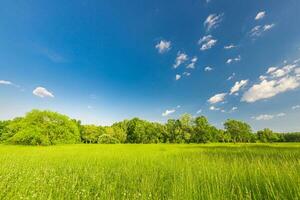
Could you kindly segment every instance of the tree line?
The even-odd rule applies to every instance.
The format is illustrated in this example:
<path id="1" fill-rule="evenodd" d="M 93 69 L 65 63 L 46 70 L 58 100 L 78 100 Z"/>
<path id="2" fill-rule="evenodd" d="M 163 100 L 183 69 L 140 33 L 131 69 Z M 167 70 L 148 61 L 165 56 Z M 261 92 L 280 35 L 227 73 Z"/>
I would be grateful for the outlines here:
<path id="1" fill-rule="evenodd" d="M 146 144 L 151 143 L 210 143 L 212 142 L 231 143 L 244 142 L 242 143 L 269 142 L 300 142 L 300 133 L 276 133 L 267 128 L 253 133 L 251 126 L 244 122 L 238 120 L 228 119 L 224 124 L 224 129 L 219 129 L 212 125 L 205 116 L 199 116 L 194 118 L 188 114 L 184 114 L 178 119 L 170 119 L 164 124 L 155 122 L 151 122 L 137 118 L 122 121 L 109 126 L 82 125 L 80 121 L 72 119 L 67 116 L 55 112 L 47 111 L 33 110 L 22 117 L 18 117 L 12 120 L 0 121 L 0 142 L 8 144 L 33 145 L 44 145 L 67 144 L 83 143 L 92 144 L 100 143 L 104 144 L 127 143 L 142 143 Z"/>

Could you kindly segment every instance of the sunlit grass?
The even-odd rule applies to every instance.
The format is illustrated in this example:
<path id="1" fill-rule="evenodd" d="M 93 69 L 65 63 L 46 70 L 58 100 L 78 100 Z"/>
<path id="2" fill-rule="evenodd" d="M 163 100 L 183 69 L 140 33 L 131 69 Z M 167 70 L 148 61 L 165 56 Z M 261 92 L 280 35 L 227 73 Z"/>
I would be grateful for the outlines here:
<path id="1" fill-rule="evenodd" d="M 190 145 L 162 145 L 72 145 L 41 147 L 13 146 L 0 145 L 0 199 L 300 199 L 300 144 L 226 144 Z"/>

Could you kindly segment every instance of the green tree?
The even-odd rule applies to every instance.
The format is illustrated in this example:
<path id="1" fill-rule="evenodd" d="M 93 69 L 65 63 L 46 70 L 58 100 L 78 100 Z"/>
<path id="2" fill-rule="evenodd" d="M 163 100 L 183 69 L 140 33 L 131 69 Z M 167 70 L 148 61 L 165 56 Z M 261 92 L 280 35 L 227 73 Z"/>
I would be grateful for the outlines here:
<path id="1" fill-rule="evenodd" d="M 98 141 L 99 136 L 100 136 L 106 133 L 105 129 L 103 127 L 92 125 L 83 125 L 81 129 L 81 138 L 84 143 L 97 143 Z"/>
<path id="2" fill-rule="evenodd" d="M 257 139 L 261 142 L 275 142 L 279 140 L 279 135 L 273 132 L 271 129 L 266 128 L 262 130 L 257 132 Z"/>
<path id="3" fill-rule="evenodd" d="M 227 120 L 224 124 L 224 126 L 226 130 L 231 136 L 232 139 L 234 143 L 237 142 L 250 142 L 253 134 L 251 133 L 252 131 L 250 125 L 249 125 L 246 123 L 241 121 L 235 120 L 229 119 L 231 120 Z"/>
<path id="4" fill-rule="evenodd" d="M 1 136 L 6 142 L 15 144 L 32 145 L 46 145 L 59 144 L 76 143 L 80 142 L 80 132 L 76 123 L 70 119 L 66 116 L 58 113 L 49 111 L 44 111 L 34 110 L 26 114 L 25 118 L 15 118 L 7 127 L 7 131 Z"/>

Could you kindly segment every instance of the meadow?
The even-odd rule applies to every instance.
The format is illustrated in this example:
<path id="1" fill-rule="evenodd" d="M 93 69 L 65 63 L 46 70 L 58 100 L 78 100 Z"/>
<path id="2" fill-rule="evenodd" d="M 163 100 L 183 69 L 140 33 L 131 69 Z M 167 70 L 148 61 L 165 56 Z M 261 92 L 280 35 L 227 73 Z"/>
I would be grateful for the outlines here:
<path id="1" fill-rule="evenodd" d="M 90 144 L 46 146 L 22 146 L 0 145 L 0 199 L 185 199 L 300 199 L 300 143 L 282 143 L 280 144 L 171 144 L 151 144 L 147 145 L 139 144 Z"/>

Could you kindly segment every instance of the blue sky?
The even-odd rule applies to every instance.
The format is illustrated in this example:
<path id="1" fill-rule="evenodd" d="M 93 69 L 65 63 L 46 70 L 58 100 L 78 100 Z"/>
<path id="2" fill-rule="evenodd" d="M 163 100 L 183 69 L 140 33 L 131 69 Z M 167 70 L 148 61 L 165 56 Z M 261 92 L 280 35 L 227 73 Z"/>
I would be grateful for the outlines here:
<path id="1" fill-rule="evenodd" d="M 229 118 L 244 120 L 251 124 L 255 130 L 268 127 L 278 131 L 300 131 L 300 33 L 299 18 L 300 2 L 296 0 L 265 0 L 242 1 L 230 0 L 172 0 L 161 1 L 157 0 L 145 1 L 133 0 L 129 2 L 118 0 L 76 0 L 72 1 L 60 0 L 45 1 L 41 0 L 21 1 L 1 0 L 0 8 L 0 119 L 8 119 L 22 115 L 34 108 L 55 110 L 81 120 L 85 123 L 108 124 L 128 118 L 138 117 L 154 121 L 164 122 L 170 118 L 176 118 L 186 112 L 196 116 L 205 114 L 214 125 L 221 127 L 223 122 Z"/>

